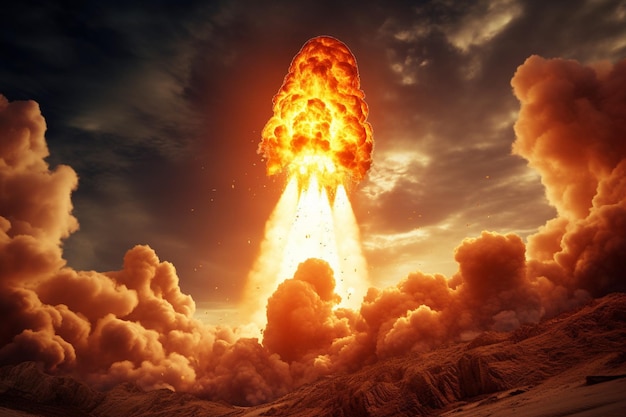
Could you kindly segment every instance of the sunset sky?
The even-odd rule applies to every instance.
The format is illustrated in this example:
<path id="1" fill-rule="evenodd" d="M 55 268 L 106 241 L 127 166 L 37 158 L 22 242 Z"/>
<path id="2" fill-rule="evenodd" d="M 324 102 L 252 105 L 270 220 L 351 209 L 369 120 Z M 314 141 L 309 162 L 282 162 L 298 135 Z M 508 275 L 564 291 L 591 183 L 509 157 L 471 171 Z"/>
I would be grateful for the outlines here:
<path id="1" fill-rule="evenodd" d="M 598 0 L 560 2 L 503 0 L 462 2 L 446 1 L 189 1 L 136 2 L 15 2 L 4 11 L 0 30 L 0 91 L 9 101 L 35 100 L 46 120 L 50 165 L 68 164 L 79 174 L 79 184 L 71 199 L 81 228 L 65 241 L 63 255 L 73 269 L 105 271 L 121 269 L 124 253 L 137 244 L 149 244 L 161 259 L 174 263 L 183 293 L 191 294 L 200 308 L 232 308 L 238 299 L 263 237 L 263 228 L 285 185 L 279 178 L 269 178 L 257 149 L 263 127 L 272 114 L 272 98 L 280 87 L 292 59 L 308 39 L 320 35 L 334 36 L 346 44 L 356 57 L 374 132 L 374 163 L 367 176 L 350 194 L 361 233 L 371 284 L 379 288 L 396 283 L 414 270 L 451 276 L 458 270 L 453 251 L 465 237 L 478 237 L 483 230 L 527 236 L 555 216 L 555 209 L 548 205 L 539 176 L 524 159 L 511 153 L 519 103 L 512 91 L 511 78 L 530 55 L 574 59 L 585 65 L 600 60 L 615 62 L 626 57 L 626 1 Z"/>

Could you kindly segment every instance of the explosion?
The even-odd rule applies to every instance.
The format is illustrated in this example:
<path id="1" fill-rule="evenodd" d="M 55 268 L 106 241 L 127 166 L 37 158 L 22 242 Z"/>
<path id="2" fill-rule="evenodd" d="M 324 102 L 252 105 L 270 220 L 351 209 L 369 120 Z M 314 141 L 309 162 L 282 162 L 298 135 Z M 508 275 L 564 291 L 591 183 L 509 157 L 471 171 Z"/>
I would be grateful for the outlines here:
<path id="1" fill-rule="evenodd" d="M 281 281 L 292 276 L 299 264 L 309 258 L 317 258 L 326 261 L 337 276 L 337 289 L 343 304 L 358 306 L 367 286 L 363 280 L 366 275 L 365 264 L 361 251 L 357 224 L 345 189 L 362 179 L 370 167 L 373 146 L 372 127 L 367 121 L 368 109 L 360 83 L 356 60 L 345 44 L 331 37 L 321 36 L 309 40 L 294 58 L 282 85 L 273 100 L 273 115 L 264 127 L 258 152 L 267 158 L 267 175 L 286 174 L 287 185 L 266 227 L 266 234 L 257 263 L 250 274 L 247 293 L 244 301 L 247 308 L 251 307 L 262 323 L 265 306 L 257 304 L 271 295 Z"/>
<path id="2" fill-rule="evenodd" d="M 325 186 L 332 190 L 341 184 L 345 185 L 348 180 L 360 181 L 370 167 L 373 144 L 371 125 L 367 122 L 368 108 L 361 90 L 356 60 L 346 45 L 334 38 L 321 36 L 309 40 L 294 58 L 281 88 L 273 100 L 273 116 L 264 127 L 259 152 L 267 158 L 267 172 L 269 176 L 284 171 L 290 176 L 296 176 L 303 188 L 314 175 Z"/>

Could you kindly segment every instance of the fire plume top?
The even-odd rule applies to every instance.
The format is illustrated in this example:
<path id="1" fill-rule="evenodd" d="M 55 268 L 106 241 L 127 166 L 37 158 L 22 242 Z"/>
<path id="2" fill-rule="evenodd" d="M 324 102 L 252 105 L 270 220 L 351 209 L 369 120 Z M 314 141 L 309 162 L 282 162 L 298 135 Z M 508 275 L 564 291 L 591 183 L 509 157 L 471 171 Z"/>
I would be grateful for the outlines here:
<path id="1" fill-rule="evenodd" d="M 273 99 L 273 115 L 264 127 L 258 151 L 267 158 L 267 174 L 272 175 L 284 172 L 289 176 L 297 175 L 301 185 L 308 182 L 310 176 L 315 174 L 321 185 L 334 189 L 340 184 L 361 181 L 371 164 L 371 154 L 373 147 L 372 127 L 367 121 L 368 107 L 364 100 L 364 93 L 360 89 L 360 81 L 356 60 L 346 45 L 333 37 L 321 36 L 309 40 L 294 58 L 282 85 Z"/>

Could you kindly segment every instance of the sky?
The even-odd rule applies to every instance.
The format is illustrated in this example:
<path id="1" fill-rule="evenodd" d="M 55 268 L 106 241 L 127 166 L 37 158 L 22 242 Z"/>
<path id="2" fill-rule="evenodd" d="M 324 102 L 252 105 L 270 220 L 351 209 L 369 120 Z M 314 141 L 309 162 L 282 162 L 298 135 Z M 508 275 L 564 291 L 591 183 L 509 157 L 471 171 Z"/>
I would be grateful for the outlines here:
<path id="1" fill-rule="evenodd" d="M 459 268 L 454 251 L 466 237 L 479 237 L 483 230 L 528 237 L 556 215 L 555 203 L 549 205 L 539 172 L 512 149 L 520 104 L 510 83 L 516 71 L 531 55 L 572 59 L 584 64 L 605 60 L 612 63 L 626 57 L 626 2 L 609 0 L 557 2 L 509 0 L 460 2 L 446 1 L 309 1 L 189 1 L 171 2 L 15 2 L 5 10 L 0 35 L 0 93 L 10 101 L 35 100 L 45 120 L 50 166 L 70 165 L 78 175 L 78 185 L 70 198 L 80 227 L 63 240 L 63 258 L 76 270 L 112 271 L 121 269 L 125 253 L 138 243 L 151 246 L 162 260 L 174 263 L 182 290 L 202 309 L 234 308 L 262 243 L 264 226 L 285 185 L 280 178 L 268 178 L 258 148 L 263 127 L 272 114 L 272 98 L 280 87 L 292 59 L 308 39 L 321 35 L 333 36 L 345 43 L 356 57 L 375 140 L 372 169 L 350 195 L 360 229 L 371 285 L 381 288 L 396 283 L 412 272 L 441 273 L 451 278 Z"/>

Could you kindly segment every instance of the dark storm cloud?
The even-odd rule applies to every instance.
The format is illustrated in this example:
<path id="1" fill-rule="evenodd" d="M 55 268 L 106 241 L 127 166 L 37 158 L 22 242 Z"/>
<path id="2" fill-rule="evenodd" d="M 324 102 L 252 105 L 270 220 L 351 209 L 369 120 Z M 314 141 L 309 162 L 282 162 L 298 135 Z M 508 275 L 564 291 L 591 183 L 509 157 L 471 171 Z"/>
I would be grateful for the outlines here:
<path id="1" fill-rule="evenodd" d="M 121 3 L 50 3 L 32 4 L 27 2 L 12 6 L 8 13 L 11 17 L 2 28 L 2 38 L 8 45 L 6 59 L 0 68 L 2 82 L 0 88 L 10 99 L 33 98 L 46 107 L 45 114 L 55 121 L 49 124 L 47 135 L 52 149 L 51 163 L 71 163 L 78 171 L 82 184 L 74 196 L 76 204 L 88 209 L 80 213 L 85 230 L 76 236 L 91 240 L 101 240 L 104 246 L 114 244 L 118 238 L 106 235 L 133 230 L 133 224 L 109 224 L 107 234 L 91 227 L 107 214 L 104 201 L 123 201 L 139 187 L 133 175 L 136 161 L 146 162 L 153 153 L 169 159 L 180 155 L 195 137 L 199 119 L 185 102 L 183 92 L 185 80 L 185 49 L 179 43 L 194 27 L 186 22 L 177 22 L 173 17 L 185 18 L 193 9 L 180 13 L 163 3 L 152 3 L 147 7 L 135 7 Z M 134 217 L 146 216 L 140 202 L 135 208 L 125 207 L 125 213 Z M 69 253 L 71 260 L 87 266 L 105 266 L 94 259 L 82 260 Z M 167 168 L 154 163 L 152 169 Z M 142 229 L 135 225 L 134 230 L 140 233 Z"/>

